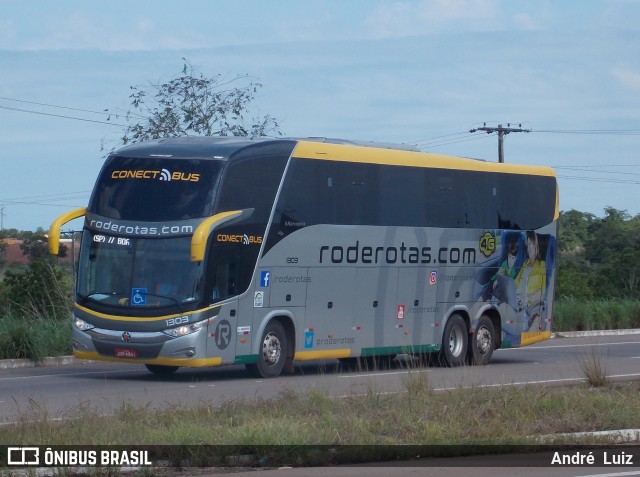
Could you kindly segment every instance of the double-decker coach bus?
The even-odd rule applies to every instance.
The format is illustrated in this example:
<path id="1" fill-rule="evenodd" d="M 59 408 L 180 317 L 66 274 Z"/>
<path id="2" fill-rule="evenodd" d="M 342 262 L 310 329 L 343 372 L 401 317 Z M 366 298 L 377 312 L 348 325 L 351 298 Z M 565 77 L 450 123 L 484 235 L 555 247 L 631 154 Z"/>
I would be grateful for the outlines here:
<path id="1" fill-rule="evenodd" d="M 51 224 L 49 251 L 57 255 L 61 225 L 84 215 L 72 325 L 74 355 L 80 358 L 144 364 L 152 373 L 165 374 L 180 368 L 243 364 L 259 377 L 273 377 L 292 369 L 295 361 L 437 353 L 445 365 L 488 364 L 495 349 L 531 344 L 550 337 L 555 271 L 558 195 L 556 175 L 550 168 L 496 163 L 426 153 L 382 145 L 323 139 L 284 139 L 198 138 L 163 139 L 130 145 L 108 155 L 87 207 L 62 215 Z"/>

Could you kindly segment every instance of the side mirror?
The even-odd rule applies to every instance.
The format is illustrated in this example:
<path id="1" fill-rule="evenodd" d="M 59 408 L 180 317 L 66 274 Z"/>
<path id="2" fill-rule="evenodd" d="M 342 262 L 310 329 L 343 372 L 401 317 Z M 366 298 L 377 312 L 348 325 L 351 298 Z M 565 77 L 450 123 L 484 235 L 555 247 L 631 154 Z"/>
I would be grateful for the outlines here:
<path id="1" fill-rule="evenodd" d="M 212 231 L 217 227 L 223 224 L 239 218 L 245 218 L 251 215 L 254 209 L 246 209 L 223 212 L 219 213 L 206 219 L 197 227 L 192 236 L 191 245 L 191 262 L 199 262 L 204 260 L 207 242 Z"/>
<path id="2" fill-rule="evenodd" d="M 77 218 L 84 216 L 86 213 L 86 208 L 79 208 L 61 215 L 52 222 L 49 230 L 48 239 L 49 253 L 56 256 L 59 254 L 60 230 L 63 225 Z"/>

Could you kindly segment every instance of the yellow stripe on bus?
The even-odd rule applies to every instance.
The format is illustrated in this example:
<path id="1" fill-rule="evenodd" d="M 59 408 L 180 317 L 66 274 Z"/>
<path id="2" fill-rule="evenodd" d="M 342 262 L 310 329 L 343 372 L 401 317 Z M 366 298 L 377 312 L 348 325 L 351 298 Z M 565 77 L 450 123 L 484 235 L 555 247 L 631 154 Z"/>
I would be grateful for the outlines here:
<path id="1" fill-rule="evenodd" d="M 551 336 L 551 331 L 535 331 L 533 332 L 523 332 L 521 336 L 521 346 L 524 346 L 543 341 L 548 340 Z"/>
<path id="2" fill-rule="evenodd" d="M 161 321 L 181 316 L 187 316 L 213 309 L 217 307 L 220 308 L 220 305 L 216 305 L 186 313 L 175 314 L 153 317 L 137 317 L 114 315 L 104 314 L 84 307 L 76 303 L 74 307 L 92 316 L 114 321 L 131 322 L 148 322 Z"/>
<path id="3" fill-rule="evenodd" d="M 294 358 L 296 360 L 304 361 L 307 360 L 328 359 L 332 359 L 347 358 L 351 356 L 351 349 L 337 349 L 333 350 L 327 350 L 305 351 L 300 351 L 295 353 Z"/>
<path id="4" fill-rule="evenodd" d="M 74 356 L 79 359 L 116 362 L 124 362 L 136 364 L 148 364 L 168 366 L 199 367 L 211 367 L 220 366 L 222 363 L 222 358 L 218 357 L 212 358 L 190 359 L 184 358 L 166 358 L 162 357 L 154 359 L 147 359 L 143 360 L 111 357 L 102 355 L 96 352 L 80 351 L 74 351 Z"/>
<path id="5" fill-rule="evenodd" d="M 538 175 L 556 177 L 555 171 L 551 168 L 544 166 L 519 165 L 484 161 L 422 152 L 338 144 L 303 141 L 299 141 L 293 152 L 291 157 L 300 158 L 389 165 L 452 169 Z"/>

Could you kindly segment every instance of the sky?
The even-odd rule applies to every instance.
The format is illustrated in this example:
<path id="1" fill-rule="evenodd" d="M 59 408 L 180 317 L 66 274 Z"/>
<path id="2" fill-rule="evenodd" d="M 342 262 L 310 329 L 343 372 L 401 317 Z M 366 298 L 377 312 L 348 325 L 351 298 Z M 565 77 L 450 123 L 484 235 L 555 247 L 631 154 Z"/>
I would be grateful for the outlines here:
<path id="1" fill-rule="evenodd" d="M 278 119 L 283 135 L 299 137 L 314 136 L 410 144 L 429 152 L 497 161 L 498 136 L 469 130 L 483 126 L 519 126 L 530 131 L 505 135 L 504 162 L 553 166 L 559 175 L 561 211 L 574 209 L 603 217 L 606 206 L 626 211 L 634 217 L 640 209 L 640 0 L 250 0 L 151 0 L 92 2 L 84 0 L 0 0 L 0 227 L 24 230 L 47 229 L 54 218 L 67 211 L 87 205 L 90 192 L 108 149 L 119 146 L 132 87 L 168 81 L 181 72 L 184 58 L 206 77 L 246 75 L 262 84 L 251 106 L 256 117 L 268 114 Z M 77 221 L 67 227 L 78 229 L 82 224 Z"/>

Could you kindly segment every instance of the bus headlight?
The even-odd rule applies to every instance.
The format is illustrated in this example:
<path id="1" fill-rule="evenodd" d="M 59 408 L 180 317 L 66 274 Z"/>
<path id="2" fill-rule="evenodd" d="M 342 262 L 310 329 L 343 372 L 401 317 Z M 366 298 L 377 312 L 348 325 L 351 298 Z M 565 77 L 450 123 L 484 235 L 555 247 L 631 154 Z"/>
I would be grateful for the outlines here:
<path id="1" fill-rule="evenodd" d="M 188 335 L 198 331 L 203 328 L 206 324 L 208 320 L 203 320 L 203 321 L 181 326 L 175 328 L 164 330 L 164 333 L 170 336 L 175 337 L 180 337 Z"/>
<path id="2" fill-rule="evenodd" d="M 74 317 L 74 319 L 73 323 L 76 329 L 80 330 L 81 331 L 87 331 L 92 329 L 96 327 L 95 326 L 90 324 L 83 320 L 77 317 Z"/>

